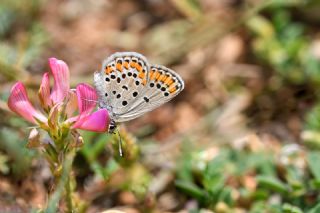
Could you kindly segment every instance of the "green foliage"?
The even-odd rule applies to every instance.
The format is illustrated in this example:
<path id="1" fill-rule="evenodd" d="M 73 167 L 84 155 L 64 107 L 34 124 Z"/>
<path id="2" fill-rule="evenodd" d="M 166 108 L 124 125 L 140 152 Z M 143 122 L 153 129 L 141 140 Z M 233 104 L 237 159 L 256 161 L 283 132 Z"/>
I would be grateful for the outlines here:
<path id="1" fill-rule="evenodd" d="M 250 212 L 303 212 L 312 209 L 320 199 L 318 196 L 311 202 L 309 197 L 319 189 L 319 183 L 318 178 L 320 169 L 318 164 L 320 156 L 318 152 L 310 153 L 307 154 L 307 167 L 302 169 L 298 162 L 306 161 L 300 151 L 294 151 L 289 154 L 285 154 L 281 152 L 275 153 L 270 150 L 266 149 L 251 151 L 245 148 L 237 150 L 227 146 L 225 147 L 220 147 L 219 154 L 208 161 L 203 160 L 199 151 L 186 152 L 182 158 L 186 166 L 178 167 L 177 174 L 176 187 L 186 195 L 198 200 L 201 206 L 214 210 L 219 209 L 219 204 L 224 203 L 231 209 L 240 205 L 244 202 L 250 207 Z M 246 182 L 256 183 L 254 188 L 248 188 Z M 293 146 L 285 149 L 295 149 Z M 314 175 L 310 178 L 310 172 Z M 271 200 L 274 196 L 274 201 Z"/>
<path id="2" fill-rule="evenodd" d="M 310 111 L 306 113 L 305 118 L 305 129 L 302 134 L 302 135 L 304 142 L 309 148 L 314 149 L 320 150 L 320 131 L 319 133 L 320 125 L 320 103 L 315 104 L 313 107 Z"/>
<path id="3" fill-rule="evenodd" d="M 315 207 L 309 210 L 308 213 L 316 213 L 320 212 L 320 203 L 318 203 Z"/>
<path id="4" fill-rule="evenodd" d="M 258 184 L 262 189 L 266 189 L 271 191 L 283 194 L 285 194 L 289 193 L 289 189 L 288 186 L 287 186 L 279 180 L 273 177 L 265 176 L 258 176 L 257 179 Z"/>
<path id="5" fill-rule="evenodd" d="M 285 203 L 282 207 L 282 212 L 285 213 L 303 213 L 303 211 L 299 208 L 295 206 L 291 205 L 287 203 Z"/>
<path id="6" fill-rule="evenodd" d="M 320 82 L 320 62 L 312 53 L 311 49 L 312 45 L 309 37 L 305 33 L 306 31 L 301 23 L 292 21 L 290 11 L 282 8 L 273 8 L 271 11 L 271 19 L 261 16 L 255 16 L 247 22 L 247 25 L 254 34 L 252 45 L 254 54 L 266 64 L 276 71 L 276 77 L 294 84 L 303 84 L 310 81 L 318 85 Z"/>
<path id="7" fill-rule="evenodd" d="M 138 153 L 136 146 L 130 136 L 123 130 L 121 130 L 122 146 L 123 152 L 123 156 L 120 156 L 116 151 L 114 155 L 111 154 L 112 148 L 118 152 L 118 144 L 119 134 L 99 134 L 92 132 L 82 132 L 84 144 L 80 151 L 85 158 L 90 168 L 95 174 L 98 177 L 107 181 L 111 178 L 113 174 L 122 169 L 124 170 L 125 174 L 122 181 L 119 186 L 123 190 L 130 191 L 134 193 L 139 199 L 143 199 L 147 192 L 151 177 L 148 170 L 142 165 L 136 161 Z"/>
<path id="8" fill-rule="evenodd" d="M 38 16 L 40 12 L 42 1 L 40 0 L 2 0 L 0 6 L 1 15 L 0 16 L 0 36 L 3 37 L 7 35 L 12 33 L 19 28 L 26 30 L 30 27 Z"/>
<path id="9" fill-rule="evenodd" d="M 311 88 L 312 92 L 318 94 L 318 88 L 320 84 L 320 63 L 319 56 L 314 49 L 319 47 L 311 41 L 309 30 L 301 21 L 293 20 L 292 16 L 293 12 L 288 8 L 276 5 L 266 10 L 267 16 L 260 15 L 252 17 L 247 23 L 248 28 L 253 32 L 252 50 L 259 60 L 271 68 L 276 73 L 272 73 L 272 79 L 277 81 L 269 81 L 272 82 L 282 82 L 275 87 L 270 85 L 275 90 L 286 84 L 304 85 Z M 320 150 L 320 104 L 318 95 L 316 97 L 315 103 L 312 109 L 306 113 L 305 118 L 304 130 L 301 135 L 305 145 L 312 149 Z M 311 153 L 308 156 L 308 161 L 313 175 L 314 175 L 318 184 L 318 174 L 316 165 L 313 163 L 317 160 L 317 154 Z M 295 8 L 303 11 L 311 5 L 316 6 L 316 1 L 304 1 L 300 6 Z M 299 178 L 295 177 L 295 181 L 296 187 L 300 188 L 297 194 L 301 194 L 305 189 L 299 181 L 303 181 L 303 178 Z M 284 192 L 288 191 L 278 182 L 274 182 L 273 187 Z M 294 177 L 294 168 L 290 168 L 287 173 Z"/>
<path id="10" fill-rule="evenodd" d="M 33 63 L 35 60 L 44 50 L 44 45 L 48 42 L 48 37 L 41 25 L 37 21 L 37 17 L 40 11 L 41 3 L 39 0 L 11 0 L 13 1 L 3 0 L 0 5 L 0 71 L 6 79 L 24 79 L 29 74 L 24 70 Z"/>
<path id="11" fill-rule="evenodd" d="M 117 170 L 119 166 L 118 165 L 114 160 L 115 159 L 111 159 L 107 160 L 107 158 L 103 164 L 99 159 L 102 155 L 106 155 L 106 146 L 111 140 L 111 136 L 107 134 L 99 134 L 92 132 L 85 131 L 82 135 L 84 140 L 84 144 L 82 148 L 81 149 L 81 153 L 85 158 L 92 171 L 94 171 L 96 175 L 103 178 L 104 179 L 108 179 L 113 172 Z"/>
<path id="12" fill-rule="evenodd" d="M 0 152 L 0 173 L 5 174 L 7 174 L 9 171 L 8 160 L 8 156 Z"/>
<path id="13" fill-rule="evenodd" d="M 7 159 L 6 156 L 2 157 L 2 162 L 7 164 L 3 166 L 4 172 L 9 172 L 8 170 L 18 177 L 24 175 L 30 168 L 31 164 L 31 160 L 35 153 L 29 150 L 25 147 L 25 143 L 20 139 L 16 131 L 13 130 L 8 128 L 2 128 L 0 131 L 0 149 L 4 151 L 3 152 L 7 154 Z M 6 165 L 10 167 L 6 169 Z"/>
<path id="14" fill-rule="evenodd" d="M 203 206 L 214 208 L 215 205 L 220 202 L 223 202 L 229 205 L 233 205 L 233 201 L 231 197 L 231 188 L 225 185 L 227 178 L 227 171 L 229 167 L 233 171 L 232 165 L 228 164 L 228 159 L 230 156 L 229 150 L 225 152 L 218 156 L 212 161 L 208 162 L 203 169 L 196 166 L 203 164 L 197 152 L 190 153 L 186 152 L 182 157 L 181 161 L 179 162 L 183 162 L 183 166 L 178 167 L 177 174 L 178 178 L 175 183 L 176 187 L 188 195 L 192 197 L 197 199 Z M 194 179 L 199 174 L 199 180 Z M 197 184 L 198 180 L 200 184 Z"/>
<path id="15" fill-rule="evenodd" d="M 320 152 L 310 152 L 309 154 L 308 152 L 307 158 L 308 164 L 312 174 L 315 179 L 316 182 L 319 183 L 320 183 L 320 164 L 319 166 L 320 158 Z"/>

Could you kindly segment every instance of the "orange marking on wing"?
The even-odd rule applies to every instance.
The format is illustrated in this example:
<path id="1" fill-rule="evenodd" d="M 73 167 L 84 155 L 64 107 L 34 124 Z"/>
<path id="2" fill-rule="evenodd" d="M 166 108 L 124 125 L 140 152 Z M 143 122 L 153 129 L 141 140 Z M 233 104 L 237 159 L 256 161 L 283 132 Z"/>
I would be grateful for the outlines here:
<path id="1" fill-rule="evenodd" d="M 121 73 L 123 68 L 124 67 L 121 67 L 123 66 L 119 63 L 116 64 L 116 69 L 120 71 Z"/>
<path id="2" fill-rule="evenodd" d="M 158 81 L 159 77 L 160 77 L 160 73 L 156 71 L 155 72 L 154 77 L 155 75 L 155 81 Z"/>
<path id="3" fill-rule="evenodd" d="M 165 75 L 161 75 L 157 78 L 157 82 L 158 81 L 162 82 L 164 77 L 165 77 Z"/>
<path id="4" fill-rule="evenodd" d="M 145 77 L 145 73 L 141 72 L 140 72 L 138 76 L 140 79 L 146 78 Z"/>
<path id="5" fill-rule="evenodd" d="M 113 70 L 111 66 L 107 66 L 106 73 L 106 74 L 110 74 Z"/>
<path id="6" fill-rule="evenodd" d="M 138 71 L 141 72 L 142 70 L 142 66 L 141 66 L 137 63 L 136 62 L 136 66 L 135 66 Z"/>
<path id="7" fill-rule="evenodd" d="M 152 80 L 155 78 L 154 72 L 155 73 L 154 71 L 150 71 L 149 77 L 151 81 Z"/>
<path id="8" fill-rule="evenodd" d="M 131 68 L 135 68 L 136 67 L 136 63 L 134 62 L 130 62 L 130 66 Z"/>
<path id="9" fill-rule="evenodd" d="M 124 62 L 124 67 L 127 69 L 129 69 L 129 63 L 128 62 Z"/>
<path id="10" fill-rule="evenodd" d="M 173 93 L 177 90 L 175 86 L 174 86 L 170 88 L 169 87 L 169 92 L 172 93 Z"/>
<path id="11" fill-rule="evenodd" d="M 166 80 L 168 76 L 166 75 L 162 75 L 164 76 L 161 80 L 161 82 L 165 82 L 165 80 Z"/>
<path id="12" fill-rule="evenodd" d="M 144 85 L 145 86 L 147 82 L 146 77 L 144 80 L 143 78 L 142 85 Z"/>
<path id="13" fill-rule="evenodd" d="M 168 76 L 164 82 L 168 87 L 174 82 L 172 78 L 169 76 L 169 78 Z"/>

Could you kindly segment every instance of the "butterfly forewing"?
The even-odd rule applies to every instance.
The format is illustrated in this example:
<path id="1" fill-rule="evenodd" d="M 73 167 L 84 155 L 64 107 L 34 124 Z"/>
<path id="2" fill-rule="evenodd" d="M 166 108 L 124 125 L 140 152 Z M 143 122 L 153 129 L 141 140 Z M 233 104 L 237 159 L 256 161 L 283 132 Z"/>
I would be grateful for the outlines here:
<path id="1" fill-rule="evenodd" d="M 179 75 L 173 71 L 161 65 L 149 65 L 146 59 L 143 55 L 133 52 L 124 52 L 122 53 L 115 53 L 105 60 L 101 71 L 95 73 L 94 78 L 95 84 L 99 98 L 99 103 L 100 107 L 107 108 L 113 120 L 117 122 L 127 121 L 140 116 L 145 113 L 154 109 L 166 102 L 170 100 L 183 90 L 184 86 L 183 81 Z"/>
<path id="2" fill-rule="evenodd" d="M 99 95 L 100 108 L 101 107 L 107 108 L 110 111 L 116 121 L 117 114 L 125 113 L 129 107 L 133 104 L 142 93 L 148 80 L 148 74 L 149 66 L 147 61 L 144 56 L 140 54 L 131 52 L 124 52 L 122 53 L 116 53 L 111 56 L 104 61 L 102 69 L 100 72 L 96 72 L 94 77 L 95 85 Z"/>

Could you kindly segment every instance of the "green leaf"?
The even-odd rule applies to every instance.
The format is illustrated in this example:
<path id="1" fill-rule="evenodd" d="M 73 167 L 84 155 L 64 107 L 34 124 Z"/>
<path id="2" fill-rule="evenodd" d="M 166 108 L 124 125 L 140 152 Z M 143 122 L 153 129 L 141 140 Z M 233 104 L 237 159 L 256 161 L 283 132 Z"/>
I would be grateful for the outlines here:
<path id="1" fill-rule="evenodd" d="M 320 159 L 320 152 L 311 152 L 307 154 L 307 160 L 309 167 L 311 171 L 311 172 L 316 179 L 320 180 L 320 163 L 319 165 Z"/>
<path id="2" fill-rule="evenodd" d="M 307 213 L 319 213 L 320 211 L 320 203 L 318 203 L 318 204 L 308 211 Z"/>
<path id="3" fill-rule="evenodd" d="M 292 204 L 285 203 L 282 207 L 283 213 L 303 213 L 303 212 L 299 207 L 291 205 Z"/>
<path id="4" fill-rule="evenodd" d="M 197 186 L 191 182 L 189 182 L 181 180 L 176 180 L 175 183 L 176 187 L 178 188 L 188 195 L 199 200 L 200 201 L 205 201 L 207 198 L 207 196 L 204 190 L 201 189 Z"/>
<path id="5" fill-rule="evenodd" d="M 262 176 L 258 176 L 260 177 L 257 177 L 258 185 L 261 187 L 265 187 L 263 188 L 269 189 L 276 192 L 283 193 L 288 193 L 289 191 L 288 186 L 277 179 L 273 177 Z"/>

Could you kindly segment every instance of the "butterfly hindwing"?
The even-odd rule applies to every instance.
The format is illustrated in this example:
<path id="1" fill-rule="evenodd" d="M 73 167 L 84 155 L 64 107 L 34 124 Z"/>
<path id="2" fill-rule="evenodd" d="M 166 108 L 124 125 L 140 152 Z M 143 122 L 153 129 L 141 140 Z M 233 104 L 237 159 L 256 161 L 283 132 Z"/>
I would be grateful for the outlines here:
<path id="1" fill-rule="evenodd" d="M 184 85 L 183 81 L 179 75 L 172 70 L 164 66 L 158 65 L 150 65 L 149 78 L 142 95 L 128 108 L 126 112 L 118 116 L 118 121 L 125 121 L 133 119 L 140 116 L 145 113 L 150 111 L 167 102 L 173 98 L 178 94 L 184 89 Z"/>

